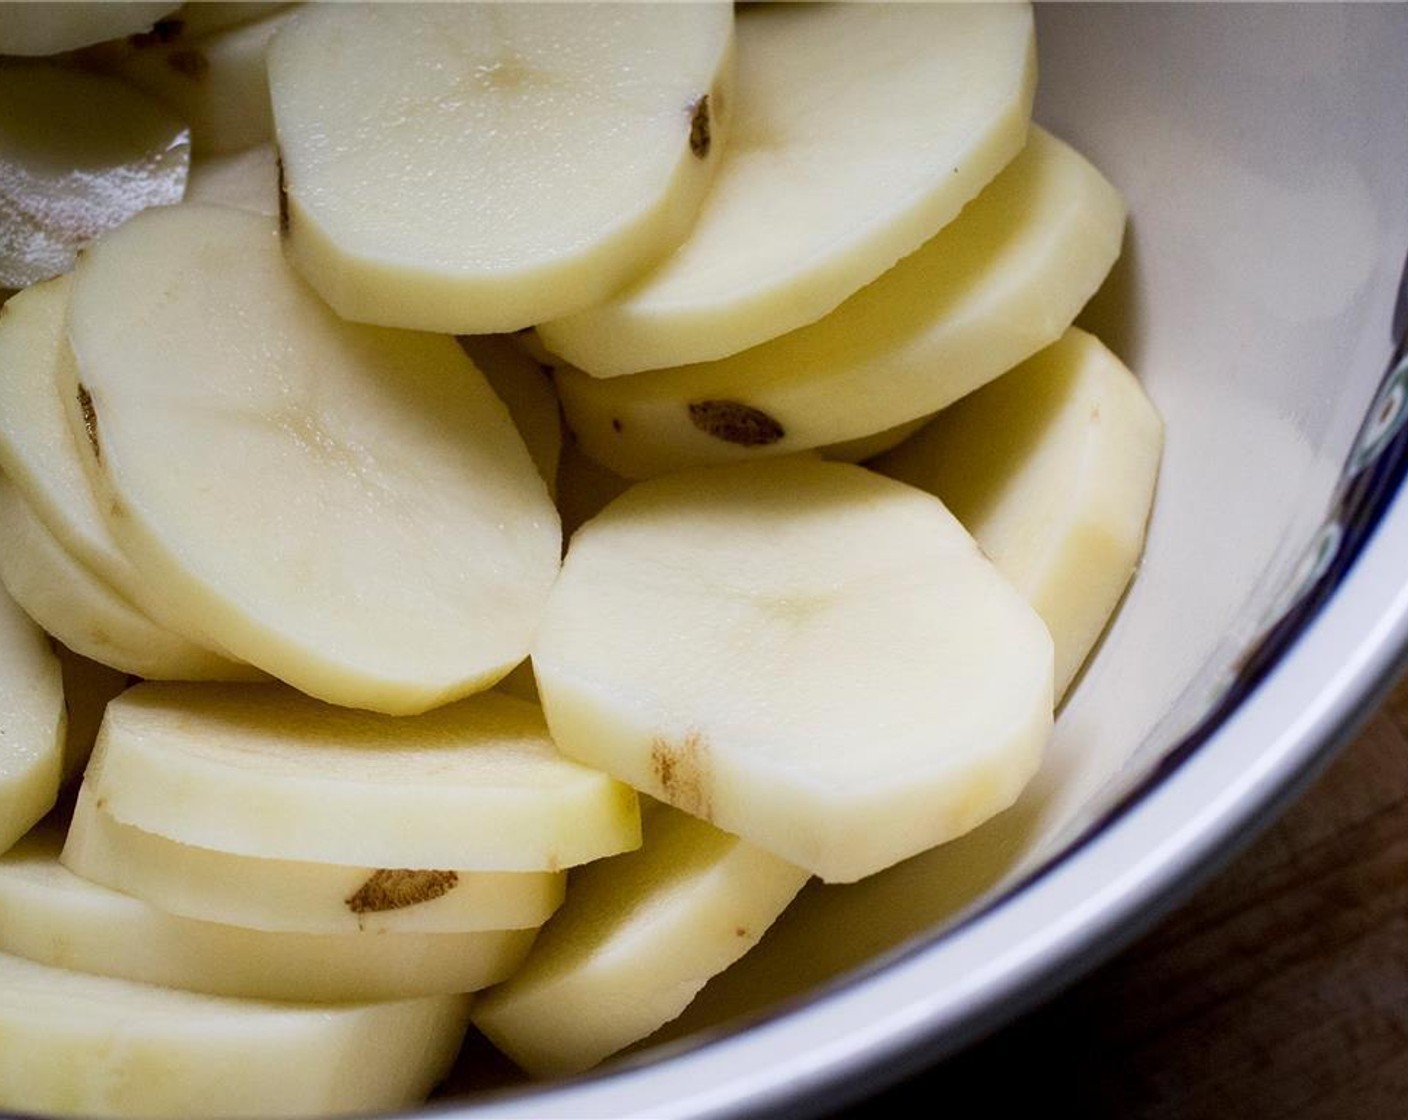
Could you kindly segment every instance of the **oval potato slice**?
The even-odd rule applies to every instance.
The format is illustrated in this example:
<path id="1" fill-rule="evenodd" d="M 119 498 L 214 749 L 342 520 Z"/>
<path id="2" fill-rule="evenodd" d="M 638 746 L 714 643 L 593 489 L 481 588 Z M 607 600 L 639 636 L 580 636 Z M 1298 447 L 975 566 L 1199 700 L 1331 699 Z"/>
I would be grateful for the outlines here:
<path id="1" fill-rule="evenodd" d="M 1126 211 L 1119 193 L 1089 162 L 1056 138 L 1034 127 L 1026 148 L 959 216 L 922 247 L 819 321 L 758 347 L 718 361 L 603 380 L 566 366 L 558 371 L 557 386 L 567 419 L 585 452 L 620 475 L 637 478 L 709 463 L 767 457 L 873 435 L 943 408 L 1059 338 L 1104 279 L 1120 252 Z"/>
<path id="2" fill-rule="evenodd" d="M 279 35 L 269 54 L 269 73 L 286 190 L 285 225 L 291 259 L 340 315 L 358 321 L 468 334 L 514 330 L 597 303 L 676 247 L 689 229 L 724 149 L 732 90 L 733 5 L 712 2 L 663 4 L 311 4 Z"/>
<path id="3" fill-rule="evenodd" d="M 1057 342 L 982 389 L 954 404 L 914 437 L 872 464 L 876 470 L 937 495 L 969 530 L 991 560 L 1043 617 L 1056 643 L 1056 696 L 1064 694 L 1115 610 L 1139 560 L 1154 494 L 1162 445 L 1162 421 L 1131 372 L 1094 336 L 1073 327 Z"/>
<path id="4" fill-rule="evenodd" d="M 111 701 L 86 778 L 96 805 L 121 822 L 188 844 L 254 857 L 360 864 L 375 868 L 553 871 L 637 847 L 640 841 L 636 795 L 621 783 L 558 754 L 537 705 L 493 691 L 409 719 L 327 706 L 281 686 L 141 685 Z"/>
<path id="5" fill-rule="evenodd" d="M 554 742 L 566 753 L 831 881 L 850 881 L 958 835 L 1010 804 L 1036 768 L 1052 724 L 1052 646 L 1044 624 L 990 564 L 951 514 L 933 497 L 857 466 L 800 458 L 677 473 L 636 485 L 575 533 L 531 658 Z"/>
<path id="6" fill-rule="evenodd" d="M 506 410 L 453 339 L 349 324 L 337 318 L 286 265 L 273 221 L 224 207 L 184 205 L 146 212 L 94 245 L 74 274 L 69 330 L 79 378 L 61 394 L 108 523 L 126 554 L 186 617 L 219 634 L 222 648 L 311 694 L 335 703 L 401 714 L 421 711 L 493 684 L 524 658 L 560 561 L 560 525 L 548 494 Z"/>
<path id="7" fill-rule="evenodd" d="M 253 858 L 182 843 L 121 823 L 96 807 L 90 786 L 80 788 L 61 858 L 63 865 L 81 877 L 139 898 L 166 912 L 190 918 L 262 930 L 316 933 L 393 932 L 443 933 L 482 930 L 535 928 L 547 920 L 562 902 L 565 884 L 564 872 L 491 872 L 457 869 L 372 868 L 331 863 Z"/>
<path id="8" fill-rule="evenodd" d="M 66 725 L 63 687 L 60 664 L 45 634 L 0 587 L 0 853 L 9 848 L 54 805 L 62 778 Z"/>
<path id="9" fill-rule="evenodd" d="M 1026 3 L 780 4 L 742 6 L 738 16 L 738 85 L 735 123 L 723 164 L 687 241 L 661 265 L 614 298 L 538 327 L 548 348 L 597 377 L 608 377 L 720 358 L 812 323 L 934 236 L 1020 150 L 1027 133 L 1036 73 L 1032 12 Z"/>

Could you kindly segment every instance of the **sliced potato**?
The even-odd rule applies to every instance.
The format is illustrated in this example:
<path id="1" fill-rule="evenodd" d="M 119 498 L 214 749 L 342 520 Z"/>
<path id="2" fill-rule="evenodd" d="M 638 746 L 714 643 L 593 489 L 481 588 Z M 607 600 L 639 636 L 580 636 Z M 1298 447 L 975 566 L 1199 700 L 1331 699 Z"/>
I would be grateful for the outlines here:
<path id="1" fill-rule="evenodd" d="M 60 862 L 78 876 L 133 896 L 173 915 L 261 930 L 316 933 L 389 932 L 441 933 L 534 928 L 545 922 L 562 902 L 566 875 L 561 872 L 488 872 L 460 869 L 410 870 L 246 857 L 185 844 L 123 824 L 97 807 L 90 785 L 79 792 Z"/>
<path id="2" fill-rule="evenodd" d="M 88 251 L 73 278 L 69 331 L 77 368 L 62 394 L 103 514 L 125 553 L 183 616 L 218 634 L 222 648 L 303 690 L 331 702 L 401 714 L 421 711 L 493 684 L 523 658 L 560 562 L 560 529 L 555 509 L 507 411 L 452 338 L 357 326 L 338 319 L 284 262 L 273 221 L 232 208 L 186 205 L 147 211 Z"/>
<path id="3" fill-rule="evenodd" d="M 1043 622 L 983 557 L 969 535 L 935 498 L 859 467 L 801 458 L 683 472 L 636 485 L 575 534 L 532 655 L 545 713 L 555 741 L 564 752 L 832 881 L 852 881 L 966 831 L 1011 803 L 1035 770 L 1052 725 L 1052 646 Z"/>
<path id="4" fill-rule="evenodd" d="M 639 821 L 635 795 L 620 783 L 558 754 L 536 705 L 494 691 L 409 719 L 327 706 L 279 686 L 139 685 L 111 702 L 86 779 L 96 803 L 121 822 L 189 844 L 255 857 L 357 864 L 377 868 L 554 871 L 639 846 Z"/>
<path id="5" fill-rule="evenodd" d="M 26 508 L 15 515 L 17 521 L 37 520 L 43 528 L 29 535 L 26 551 L 41 562 L 26 573 L 34 592 L 64 584 L 85 586 L 89 621 L 74 618 L 77 604 L 53 602 L 46 625 L 55 633 L 92 630 L 95 615 L 108 619 L 99 627 L 116 626 L 114 634 L 96 633 L 97 649 L 133 649 L 154 640 L 157 648 L 137 655 L 159 665 L 164 650 L 189 655 L 172 637 L 212 650 L 216 648 L 195 623 L 178 616 L 162 592 L 142 575 L 119 547 L 99 509 L 61 399 L 61 386 L 77 380 L 64 332 L 73 277 L 64 275 L 25 290 L 5 305 L 0 322 L 0 464 Z M 154 629 L 171 632 L 160 638 L 150 632 Z M 11 557 L 12 573 L 21 560 Z"/>
<path id="6" fill-rule="evenodd" d="M 158 625 L 76 561 L 48 531 L 7 478 L 0 475 L 0 527 L 6 535 L 5 548 L 0 551 L 0 580 L 8 592 L 47 632 L 74 651 L 110 667 L 145 678 L 171 680 L 263 680 L 265 675 L 248 665 L 231 660 Z"/>
<path id="7" fill-rule="evenodd" d="M 511 975 L 529 949 L 535 930 L 516 930 L 455 933 L 300 933 L 259 931 L 177 917 L 134 898 L 82 879 L 58 863 L 62 833 L 52 822 L 33 831 L 0 859 L 0 950 L 50 965 L 193 991 L 248 998 L 335 1003 L 460 993 L 475 990 Z"/>
<path id="8" fill-rule="evenodd" d="M 733 5 L 711 2 L 674 4 L 504 4 L 308 5 L 274 44 L 268 63 L 286 191 L 285 223 L 290 254 L 299 269 L 339 314 L 360 321 L 469 335 L 513 330 L 599 302 L 674 248 L 689 230 L 725 145 L 731 92 Z"/>
<path id="9" fill-rule="evenodd" d="M 947 409 L 919 434 L 872 465 L 881 472 L 937 495 L 972 533 L 986 554 L 1043 617 L 1056 643 L 1056 695 L 1064 693 L 1112 615 L 1137 565 L 1153 498 L 1162 445 L 1162 422 L 1131 372 L 1096 338 L 1076 328 L 1008 374 Z"/>
<path id="10" fill-rule="evenodd" d="M 1025 139 L 1036 73 L 1031 9 L 1026 3 L 928 4 L 746 5 L 739 10 L 737 120 L 724 163 L 688 240 L 666 261 L 619 296 L 539 327 L 548 348 L 595 376 L 613 376 L 725 357 L 814 322 L 935 235 L 1020 149 Z"/>
<path id="11" fill-rule="evenodd" d="M 62 776 L 66 718 L 60 665 L 45 635 L 0 587 L 0 852 L 9 848 L 55 804 Z"/>
<path id="12" fill-rule="evenodd" d="M 310 1118 L 408 1108 L 421 1102 L 449 1068 L 462 1038 L 470 1000 L 466 995 L 333 1006 L 263 1002 L 218 998 L 81 973 L 0 954 L 0 1028 L 7 1042 L 0 1050 L 0 1107 L 26 1113 L 84 1117 L 194 1118 L 251 1115 Z"/>
<path id="13" fill-rule="evenodd" d="M 657 804 L 645 811 L 642 849 L 574 871 L 570 901 L 544 929 L 521 969 L 481 997 L 474 1011 L 474 1024 L 521 1067 L 535 1076 L 558 1076 L 584 1071 L 675 1018 L 710 978 L 747 953 L 807 881 L 809 874 L 773 855 L 675 809 Z"/>
<path id="14" fill-rule="evenodd" d="M 566 416 L 586 453 L 618 474 L 636 478 L 713 462 L 754 459 L 865 437 L 937 411 L 1056 340 L 1102 282 L 1120 252 L 1126 210 L 1120 195 L 1095 168 L 1066 144 L 1035 128 L 1024 151 L 940 234 L 820 321 L 761 346 L 719 361 L 601 381 L 569 367 L 557 371 L 557 386 Z"/>

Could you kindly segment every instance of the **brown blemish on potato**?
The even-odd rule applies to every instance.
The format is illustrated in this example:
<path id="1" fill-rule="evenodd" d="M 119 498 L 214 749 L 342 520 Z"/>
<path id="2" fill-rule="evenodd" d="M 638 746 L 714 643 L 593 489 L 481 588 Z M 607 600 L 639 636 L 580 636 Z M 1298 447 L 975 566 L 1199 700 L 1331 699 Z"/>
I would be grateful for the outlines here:
<path id="1" fill-rule="evenodd" d="M 624 425 L 621 419 L 614 416 L 611 420 L 611 424 L 612 430 L 616 433 L 622 433 Z"/>
<path id="2" fill-rule="evenodd" d="M 98 431 L 98 424 L 95 407 L 90 393 L 84 385 L 80 383 L 77 388 L 77 400 L 80 408 L 87 439 L 96 460 L 101 462 L 101 450 Z"/>
<path id="3" fill-rule="evenodd" d="M 703 159 L 709 155 L 711 141 L 710 95 L 705 93 L 692 106 L 689 141 L 691 150 L 696 157 Z"/>
<path id="4" fill-rule="evenodd" d="M 749 936 L 748 930 L 742 926 L 736 926 L 734 930 L 735 936 L 739 938 L 745 938 Z"/>
<path id="5" fill-rule="evenodd" d="M 741 402 L 729 400 L 707 400 L 690 403 L 688 409 L 691 421 L 696 428 L 715 438 L 744 447 L 762 447 L 778 442 L 786 435 L 783 425 L 768 413 Z"/>
<path id="6" fill-rule="evenodd" d="M 278 218 L 280 237 L 288 237 L 290 229 L 290 215 L 285 171 L 281 150 L 276 150 L 277 185 L 278 189 Z"/>
<path id="7" fill-rule="evenodd" d="M 173 51 L 166 57 L 166 64 L 171 69 L 194 82 L 200 82 L 206 77 L 210 66 L 208 57 L 200 50 L 187 48 Z"/>
<path id="8" fill-rule="evenodd" d="M 692 731 L 679 743 L 673 743 L 660 736 L 651 742 L 650 757 L 651 768 L 661 799 L 681 810 L 706 820 L 710 819 L 711 809 L 709 759 L 708 744 L 698 732 Z"/>
<path id="9" fill-rule="evenodd" d="M 452 890 L 458 884 L 458 873 L 452 870 L 378 869 L 345 901 L 345 905 L 355 914 L 383 912 L 401 909 L 437 899 Z"/>

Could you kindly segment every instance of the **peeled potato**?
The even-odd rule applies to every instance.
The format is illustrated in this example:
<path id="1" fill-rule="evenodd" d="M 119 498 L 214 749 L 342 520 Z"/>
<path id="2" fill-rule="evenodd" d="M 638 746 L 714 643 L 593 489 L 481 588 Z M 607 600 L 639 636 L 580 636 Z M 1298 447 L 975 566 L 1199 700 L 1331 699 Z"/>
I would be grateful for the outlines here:
<path id="1" fill-rule="evenodd" d="M 467 996 L 444 996 L 393 1002 L 325 1006 L 217 998 L 47 966 L 0 953 L 0 1029 L 7 1042 L 0 1050 L 0 1107 L 20 1112 L 81 1117 L 193 1118 L 250 1115 L 312 1118 L 408 1108 L 421 1102 L 451 1065 L 463 1034 L 469 1003 Z"/>
<path id="2" fill-rule="evenodd" d="M 393 932 L 439 933 L 534 928 L 546 921 L 562 902 L 565 880 L 563 872 L 489 872 L 458 869 L 408 870 L 250 857 L 185 844 L 123 824 L 96 806 L 91 786 L 79 791 L 61 859 L 74 874 L 143 900 L 173 915 L 253 929 L 312 933 Z"/>
<path id="3" fill-rule="evenodd" d="M 712 2 L 673 4 L 541 4 L 309 5 L 274 43 L 268 65 L 286 188 L 285 229 L 291 258 L 318 292 L 346 319 L 471 335 L 512 330 L 598 302 L 674 248 L 688 231 L 725 146 L 731 92 L 733 5 Z"/>
<path id="4" fill-rule="evenodd" d="M 119 821 L 175 840 L 245 856 L 355 864 L 379 868 L 553 871 L 639 846 L 639 821 L 635 795 L 617 781 L 558 754 L 536 705 L 493 691 L 408 719 L 328 706 L 279 686 L 139 685 L 111 702 L 86 779 L 96 803 Z"/>
<path id="5" fill-rule="evenodd" d="M 60 665 L 44 634 L 0 587 L 0 853 L 9 848 L 54 805 L 62 776 L 66 721 Z"/>
<path id="6" fill-rule="evenodd" d="M 141 574 L 118 544 L 99 509 L 61 399 L 61 386 L 77 378 L 65 330 L 73 277 L 64 275 L 26 289 L 6 304 L 0 320 L 0 461 L 15 494 L 6 497 L 14 522 L 26 526 L 8 562 L 12 580 L 21 573 L 31 594 L 44 593 L 47 610 L 31 599 L 30 608 L 45 612 L 44 625 L 63 640 L 64 633 L 98 660 L 115 651 L 122 666 L 138 673 L 181 677 L 188 671 L 179 666 L 207 666 L 196 677 L 229 675 L 233 680 L 252 675 L 215 647 L 197 623 L 173 610 L 163 591 Z M 211 673 L 220 660 L 226 668 Z"/>
<path id="7" fill-rule="evenodd" d="M 935 498 L 856 466 L 802 458 L 678 473 L 636 485 L 575 534 L 532 654 L 545 714 L 560 750 L 831 881 L 850 881 L 960 834 L 1010 804 L 1035 770 L 1052 724 L 1052 643 L 1041 620 L 982 556 L 973 540 Z"/>
<path id="8" fill-rule="evenodd" d="M 263 680 L 259 670 L 231 660 L 158 625 L 74 559 L 48 531 L 7 477 L 0 476 L 0 529 L 6 534 L 5 548 L 0 551 L 0 583 L 48 633 L 76 652 L 120 671 L 152 679 L 183 680 Z"/>
<path id="9" fill-rule="evenodd" d="M 61 394 L 106 522 L 127 555 L 181 616 L 215 633 L 229 652 L 323 700 L 398 714 L 418 712 L 491 685 L 524 657 L 560 561 L 560 526 L 546 489 L 504 407 L 452 338 L 354 325 L 338 319 L 286 265 L 273 221 L 224 207 L 184 205 L 146 212 L 92 246 L 74 275 L 68 332 L 77 364 Z"/>
<path id="10" fill-rule="evenodd" d="M 1032 17 L 1028 4 L 926 4 L 747 5 L 739 9 L 737 119 L 723 165 L 689 238 L 665 262 L 616 297 L 538 327 L 548 348 L 595 376 L 608 377 L 720 358 L 812 323 L 934 236 L 1022 147 L 1036 78 Z"/>
<path id="11" fill-rule="evenodd" d="M 1056 695 L 1064 693 L 1114 611 L 1138 561 L 1154 493 L 1162 444 L 1161 420 L 1131 372 L 1098 339 L 1076 328 L 1005 376 L 949 408 L 919 434 L 872 465 L 876 470 L 938 495 L 970 531 L 993 562 L 1043 617 L 1056 643 Z"/>
<path id="12" fill-rule="evenodd" d="M 459 933 L 311 933 L 262 931 L 174 916 L 132 897 L 85 880 L 59 864 L 60 830 L 44 825 L 0 857 L 0 950 L 50 965 L 206 993 L 249 998 L 336 1003 L 465 993 L 508 977 L 523 959 L 534 937 L 534 930 L 475 931 Z"/>
<path id="13" fill-rule="evenodd" d="M 588 866 L 574 873 L 570 900 L 543 931 L 523 965 L 508 980 L 481 996 L 474 1011 L 474 1024 L 528 1073 L 540 1077 L 582 1072 L 676 1017 L 710 978 L 748 952 L 809 878 L 808 872 L 669 806 L 653 805 L 643 812 L 644 834 L 642 849 Z"/>
<path id="14" fill-rule="evenodd" d="M 1126 211 L 1119 193 L 1092 165 L 1064 143 L 1035 127 L 1023 152 L 937 236 L 824 318 L 776 340 L 721 360 L 603 380 L 568 367 L 558 370 L 557 387 L 568 422 L 585 453 L 622 476 L 638 478 L 709 463 L 755 459 L 866 437 L 938 411 L 1057 339 L 1100 285 L 1120 252 Z"/>

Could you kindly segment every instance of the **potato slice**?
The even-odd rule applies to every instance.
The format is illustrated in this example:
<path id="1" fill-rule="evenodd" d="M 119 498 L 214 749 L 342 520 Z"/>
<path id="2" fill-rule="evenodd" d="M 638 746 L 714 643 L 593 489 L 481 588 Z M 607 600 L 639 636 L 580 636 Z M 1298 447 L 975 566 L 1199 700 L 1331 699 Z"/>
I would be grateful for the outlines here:
<path id="1" fill-rule="evenodd" d="M 820 321 L 759 347 L 719 361 L 601 381 L 569 367 L 558 370 L 557 385 L 566 416 L 584 451 L 620 475 L 639 478 L 695 465 L 776 455 L 863 437 L 937 411 L 1055 341 L 1102 282 L 1120 252 L 1126 210 L 1118 193 L 1088 162 L 1066 145 L 1035 127 L 1024 151 L 939 235 Z"/>
<path id="2" fill-rule="evenodd" d="M 0 476 L 0 527 L 5 535 L 5 547 L 0 553 L 0 580 L 9 593 L 48 633 L 76 652 L 110 667 L 150 679 L 183 680 L 263 680 L 265 675 L 248 665 L 235 662 L 159 626 L 75 560 L 48 531 L 6 476 Z"/>
<path id="3" fill-rule="evenodd" d="M 0 66 L 0 288 L 20 288 L 71 270 L 78 248 L 146 207 L 179 202 L 185 188 L 189 163 L 189 133 L 183 122 L 157 101 L 109 77 L 42 64 Z M 71 7 L 119 8 L 123 5 L 7 4 L 0 25 L 23 17 L 21 13 Z"/>
<path id="4" fill-rule="evenodd" d="M 58 863 L 63 831 L 48 823 L 29 834 L 0 859 L 0 950 L 46 964 L 215 995 L 314 1002 L 382 1000 L 469 992 L 503 979 L 514 971 L 531 946 L 535 930 L 480 931 L 459 933 L 300 933 L 259 931 L 177 917 L 129 896 L 80 878 Z"/>
<path id="5" fill-rule="evenodd" d="M 96 806 L 90 785 L 79 792 L 60 862 L 76 875 L 141 899 L 173 915 L 261 930 L 316 933 L 391 932 L 437 933 L 536 928 L 546 921 L 562 902 L 566 873 L 391 869 L 247 857 L 181 843 L 123 824 Z"/>
<path id="6" fill-rule="evenodd" d="M 451 996 L 331 1007 L 217 998 L 80 973 L 0 954 L 0 1028 L 7 1042 L 0 1050 L 0 1108 L 45 1115 L 189 1119 L 238 1116 L 321 1117 L 408 1108 L 421 1102 L 450 1067 L 463 1034 L 470 998 Z"/>
<path id="7" fill-rule="evenodd" d="M 311 5 L 281 34 L 270 53 L 269 71 L 287 192 L 286 225 L 290 255 L 310 283 L 347 319 L 471 335 L 513 330 L 599 302 L 675 247 L 689 230 L 724 146 L 731 95 L 733 6 L 722 3 L 679 4 Z"/>
<path id="8" fill-rule="evenodd" d="M 23 506 L 13 517 L 26 525 L 24 550 L 39 567 L 26 563 L 24 575 L 32 595 L 53 596 L 55 588 L 74 586 L 79 602 L 48 601 L 47 608 L 32 600 L 26 608 L 46 613 L 44 625 L 58 635 L 87 633 L 101 617 L 95 650 L 132 650 L 156 676 L 185 676 L 184 664 L 196 667 L 196 675 L 249 679 L 253 674 L 216 647 L 195 624 L 172 609 L 165 595 L 138 571 L 118 545 L 99 510 L 62 403 L 60 386 L 77 379 L 64 331 L 72 278 L 67 274 L 17 293 L 0 315 L 0 463 L 18 495 L 6 499 L 13 508 L 21 498 Z M 20 557 L 11 559 L 11 577 L 19 575 Z"/>
<path id="9" fill-rule="evenodd" d="M 45 635 L 0 587 L 0 852 L 9 848 L 55 804 L 62 776 L 66 721 L 60 665 Z"/>
<path id="10" fill-rule="evenodd" d="M 931 496 L 853 465 L 801 458 L 679 473 L 636 485 L 575 534 L 532 655 L 552 737 L 563 751 L 832 881 L 851 881 L 964 832 L 1011 803 L 1036 767 L 1052 723 L 1052 643 L 1040 619 L 985 559 L 959 523 Z"/>
<path id="11" fill-rule="evenodd" d="M 643 848 L 575 871 L 569 901 L 545 928 L 523 965 L 510 979 L 481 996 L 473 1012 L 474 1024 L 530 1075 L 548 1077 L 582 1072 L 678 1016 L 706 982 L 749 950 L 808 880 L 809 874 L 773 855 L 669 806 L 655 804 L 643 809 Z"/>
<path id="12" fill-rule="evenodd" d="M 639 846 L 639 821 L 635 795 L 626 787 L 557 753 L 537 705 L 493 691 L 416 717 L 399 719 L 324 705 L 280 686 L 168 686 L 143 683 L 111 703 L 86 779 L 97 804 L 121 822 L 189 844 L 263 858 L 352 863 L 377 868 L 553 871 Z"/>
<path id="13" fill-rule="evenodd" d="M 190 126 L 192 149 L 199 154 L 232 153 L 273 140 L 274 132 L 266 60 L 270 43 L 292 12 L 278 10 L 257 20 L 215 30 L 205 35 L 182 34 L 169 41 L 161 36 L 139 44 L 123 55 L 114 72 L 126 81 L 164 102 Z"/>
<path id="14" fill-rule="evenodd" d="M 872 465 L 881 472 L 937 495 L 972 533 L 986 554 L 1043 617 L 1056 643 L 1056 695 L 1063 695 L 1112 615 L 1138 563 L 1153 498 L 1162 445 L 1162 422 L 1132 373 L 1098 339 L 1074 327 L 1058 341 L 1006 375 L 949 408 L 919 434 Z"/>
<path id="15" fill-rule="evenodd" d="M 286 265 L 272 221 L 223 207 L 184 205 L 144 213 L 91 248 L 74 274 L 69 334 L 79 369 L 62 394 L 106 519 L 124 551 L 184 616 L 219 634 L 222 647 L 301 689 L 332 702 L 400 714 L 420 711 L 490 685 L 523 659 L 561 559 L 557 513 L 507 412 L 452 338 L 348 325 L 331 313 Z"/>
<path id="16" fill-rule="evenodd" d="M 1027 3 L 1006 4 L 750 5 L 739 11 L 737 119 L 724 164 L 688 241 L 662 265 L 614 299 L 539 327 L 548 348 L 596 376 L 606 377 L 726 357 L 813 322 L 933 237 L 1018 152 L 1025 140 L 1036 74 L 1032 14 Z"/>
<path id="17" fill-rule="evenodd" d="M 7 0 L 0 4 L 0 55 L 37 56 L 62 53 L 150 29 L 158 20 L 182 6 L 167 0 L 153 2 L 98 0 L 39 3 Z"/>

